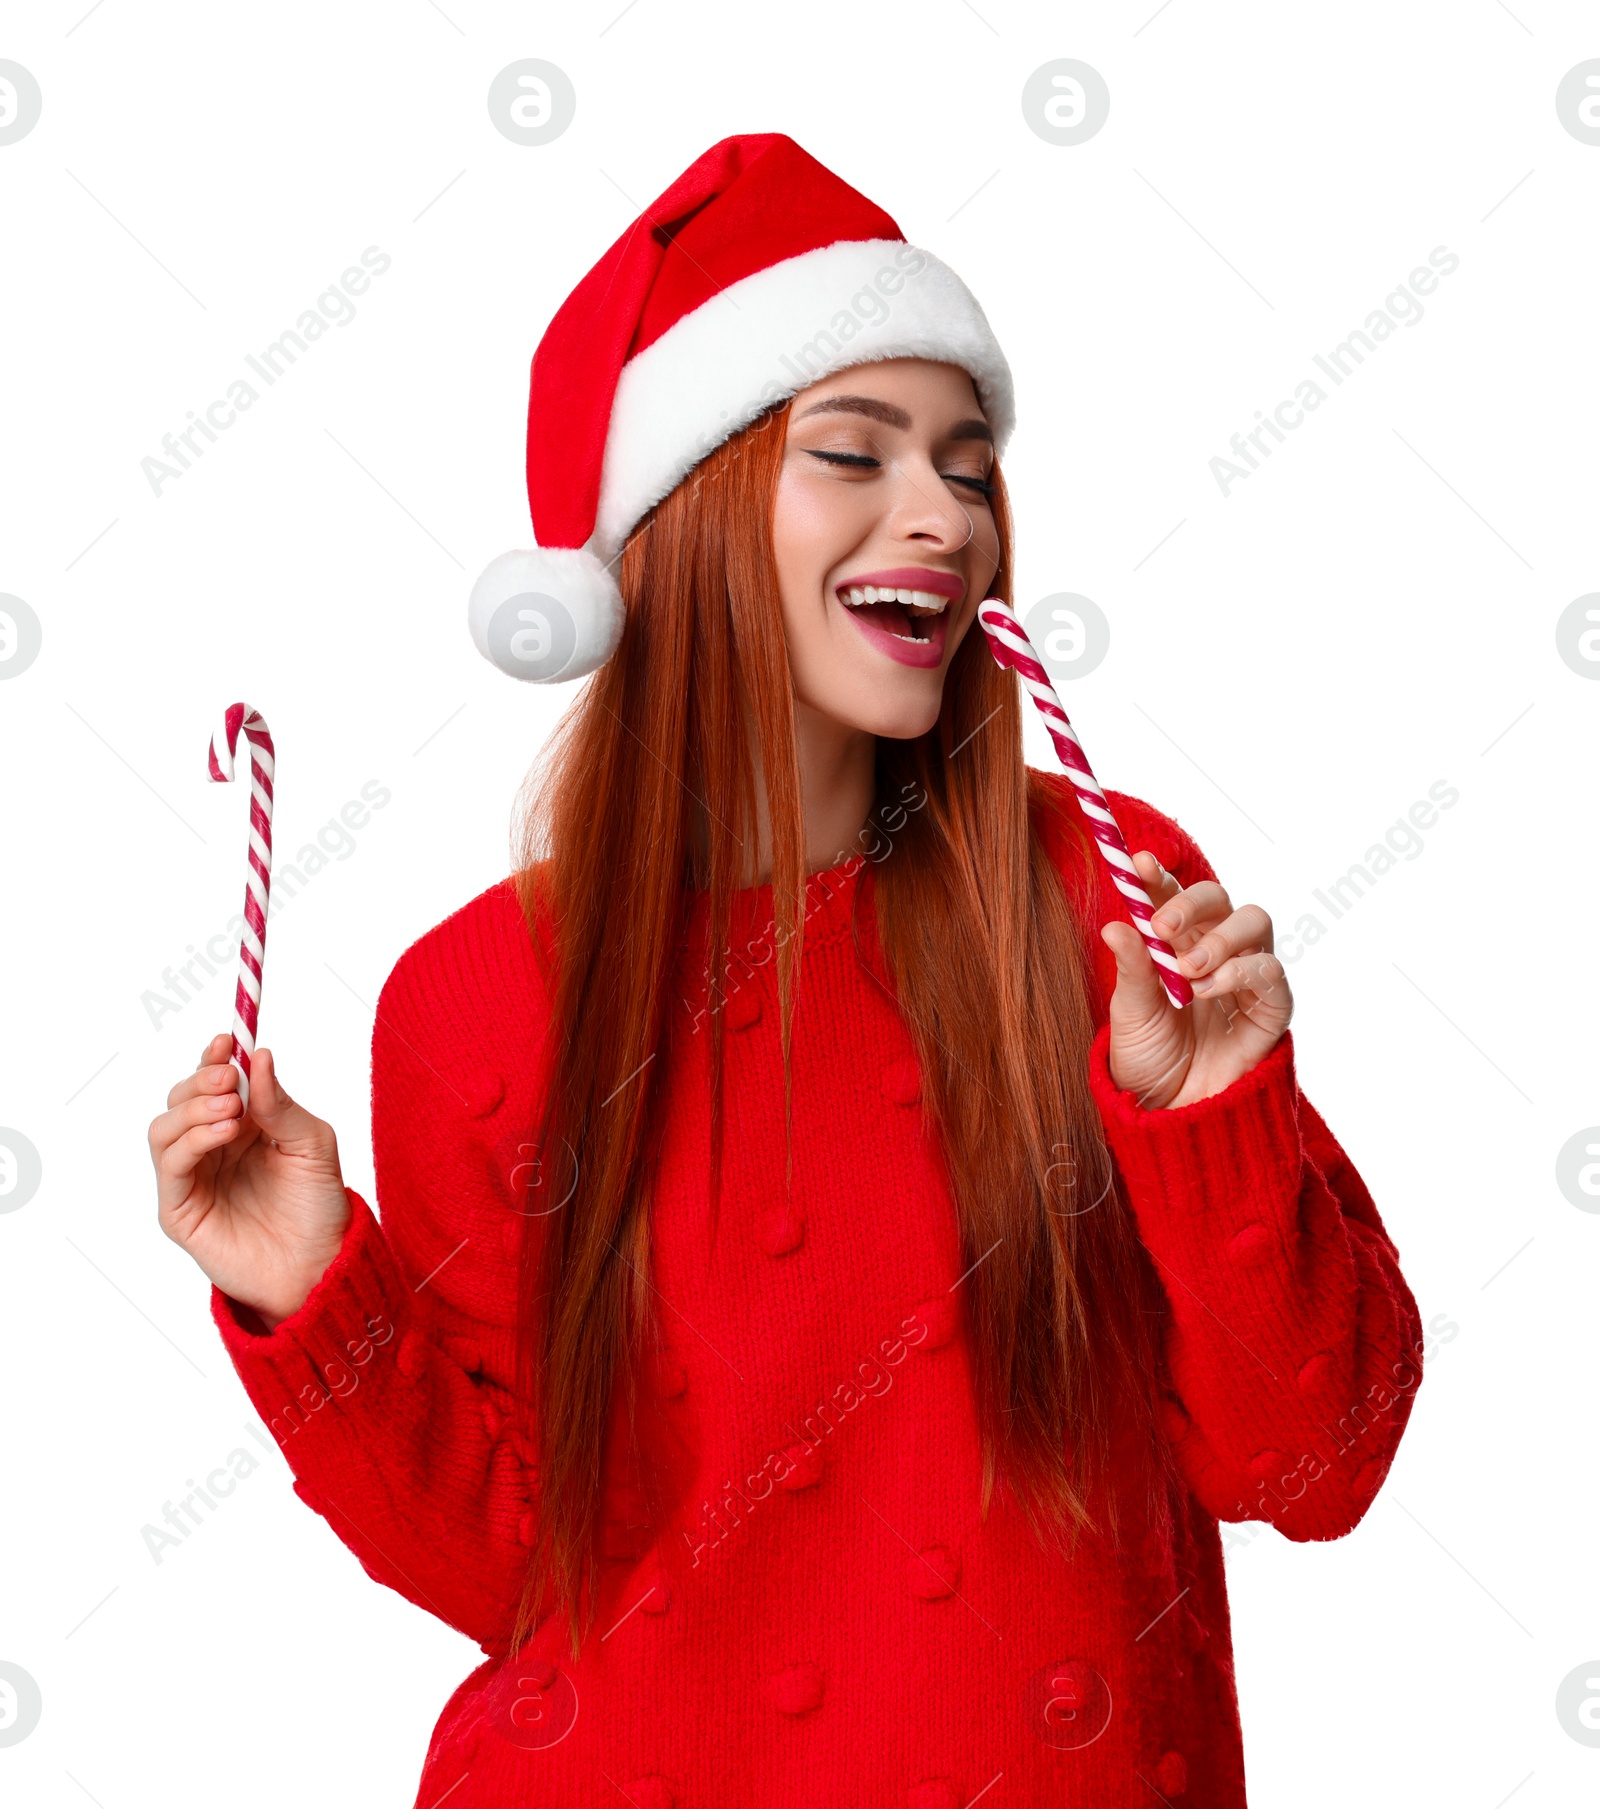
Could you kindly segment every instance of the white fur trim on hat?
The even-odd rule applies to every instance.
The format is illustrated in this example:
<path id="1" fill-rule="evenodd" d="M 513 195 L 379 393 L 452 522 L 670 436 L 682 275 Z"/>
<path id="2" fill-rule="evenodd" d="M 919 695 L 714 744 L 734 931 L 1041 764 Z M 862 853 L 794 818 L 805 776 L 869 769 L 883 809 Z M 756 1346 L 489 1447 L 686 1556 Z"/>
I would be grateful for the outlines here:
<path id="1" fill-rule="evenodd" d="M 1015 423 L 1010 369 L 977 300 L 955 272 L 929 253 L 898 240 L 843 241 L 789 258 L 728 286 L 680 320 L 624 366 L 614 400 L 603 463 L 598 521 L 591 543 L 604 559 L 616 555 L 631 528 L 705 456 L 773 404 L 849 366 L 903 356 L 957 364 L 969 373 L 1000 453 Z"/>
<path id="2" fill-rule="evenodd" d="M 607 566 L 587 549 L 533 549 L 503 553 L 488 564 L 471 591 L 468 607 L 469 630 L 481 654 L 509 676 L 533 682 L 559 682 L 583 677 L 604 663 L 619 642 L 625 615 L 619 588 Z"/>

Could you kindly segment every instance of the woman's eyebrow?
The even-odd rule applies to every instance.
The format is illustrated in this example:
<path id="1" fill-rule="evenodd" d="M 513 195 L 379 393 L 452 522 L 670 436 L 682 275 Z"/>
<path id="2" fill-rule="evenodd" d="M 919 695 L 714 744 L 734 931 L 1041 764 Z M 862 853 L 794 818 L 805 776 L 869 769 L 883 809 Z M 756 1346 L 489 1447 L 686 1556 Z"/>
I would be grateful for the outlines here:
<path id="1" fill-rule="evenodd" d="M 908 429 L 912 423 L 910 414 L 895 405 L 870 397 L 858 395 L 842 395 L 821 400 L 802 412 L 796 419 L 803 419 L 818 412 L 833 411 L 861 414 L 900 429 Z"/>
<path id="2" fill-rule="evenodd" d="M 796 419 L 801 420 L 819 412 L 830 411 L 860 414 L 903 430 L 911 427 L 912 419 L 908 412 L 894 405 L 875 398 L 857 395 L 845 395 L 821 400 L 802 412 Z M 950 441 L 979 440 L 993 443 L 993 434 L 987 423 L 980 418 L 973 417 L 957 422 L 944 437 Z"/>

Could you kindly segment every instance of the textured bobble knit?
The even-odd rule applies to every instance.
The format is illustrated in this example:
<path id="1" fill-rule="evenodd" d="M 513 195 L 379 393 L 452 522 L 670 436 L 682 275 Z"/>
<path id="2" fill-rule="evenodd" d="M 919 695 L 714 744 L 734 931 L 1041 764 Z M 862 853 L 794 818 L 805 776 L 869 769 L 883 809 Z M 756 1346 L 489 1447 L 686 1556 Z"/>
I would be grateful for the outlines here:
<path id="1" fill-rule="evenodd" d="M 265 1336 L 255 1316 L 213 1289 L 212 1313 L 238 1374 L 294 1471 L 296 1489 L 376 1579 L 472 1638 L 488 1656 L 452 1694 L 434 1730 L 416 1806 L 729 1809 L 960 1809 L 994 1786 L 996 1804 L 1243 1809 L 1246 1797 L 1219 1521 L 1266 1521 L 1291 1541 L 1335 1540 L 1358 1524 L 1388 1471 L 1421 1375 L 1420 1320 L 1392 1243 L 1355 1168 L 1297 1086 L 1291 1035 L 1223 1093 L 1181 1108 L 1148 1111 L 1110 1078 L 1105 1010 L 1116 973 L 1097 931 L 1121 906 L 1096 858 L 1063 839 L 1057 857 L 1094 960 L 1090 1081 L 1141 1237 L 1167 1296 L 1160 1428 L 1177 1462 L 1167 1513 L 1111 1545 L 1088 1537 L 1070 1562 L 1042 1550 L 1008 1490 L 980 1516 L 980 1446 L 956 1282 L 964 1270 L 954 1213 L 926 1139 L 912 1041 L 883 990 L 862 973 L 851 929 L 863 872 L 848 865 L 811 878 L 794 1035 L 794 1186 L 786 1198 L 775 972 L 758 964 L 728 1004 L 725 1170 L 715 1239 L 707 1228 L 707 1085 L 695 998 L 704 999 L 703 909 L 692 917 L 678 970 L 683 1008 L 662 1051 L 665 1131 L 651 1210 L 651 1264 L 665 1342 L 648 1364 L 641 1415 L 681 1502 L 670 1524 L 651 1525 L 614 1438 L 607 1455 L 599 1614 L 575 1662 L 553 1617 L 514 1658 L 508 1641 L 533 1533 L 538 1454 L 513 1394 L 517 1212 L 540 1095 L 546 990 L 509 880 L 481 894 L 407 950 L 382 990 L 373 1037 L 373 1132 L 379 1220 L 357 1193 L 341 1250 L 300 1309 Z M 1148 847 L 1186 885 L 1215 875 L 1183 830 L 1138 799 L 1111 794 L 1130 848 Z M 735 934 L 770 921 L 770 887 L 736 895 Z"/>

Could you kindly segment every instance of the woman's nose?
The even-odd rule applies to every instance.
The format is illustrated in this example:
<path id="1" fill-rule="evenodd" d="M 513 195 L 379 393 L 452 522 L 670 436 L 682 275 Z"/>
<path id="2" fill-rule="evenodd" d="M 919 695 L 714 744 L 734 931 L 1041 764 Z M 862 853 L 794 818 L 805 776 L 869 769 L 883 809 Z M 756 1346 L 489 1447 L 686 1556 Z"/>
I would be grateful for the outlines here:
<path id="1" fill-rule="evenodd" d="M 944 482 L 928 460 L 917 466 L 906 460 L 894 460 L 893 473 L 896 480 L 896 492 L 891 512 L 891 528 L 898 537 L 934 542 L 942 550 L 955 551 L 970 539 L 975 527 L 970 515 L 948 491 Z"/>

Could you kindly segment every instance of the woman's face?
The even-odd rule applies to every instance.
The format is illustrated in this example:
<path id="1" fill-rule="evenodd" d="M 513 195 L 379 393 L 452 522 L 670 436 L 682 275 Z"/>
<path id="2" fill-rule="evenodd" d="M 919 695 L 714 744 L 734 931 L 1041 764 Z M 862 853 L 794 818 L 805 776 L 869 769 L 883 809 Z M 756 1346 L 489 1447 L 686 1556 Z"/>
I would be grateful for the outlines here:
<path id="1" fill-rule="evenodd" d="M 921 736 L 937 721 L 945 674 L 998 569 L 999 540 L 987 492 L 995 451 L 969 375 L 951 364 L 908 358 L 857 365 L 797 393 L 789 407 L 785 453 L 772 525 L 781 605 L 798 703 L 853 729 L 897 738 Z"/>

